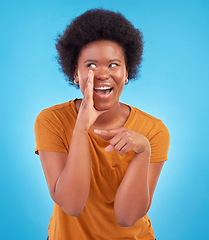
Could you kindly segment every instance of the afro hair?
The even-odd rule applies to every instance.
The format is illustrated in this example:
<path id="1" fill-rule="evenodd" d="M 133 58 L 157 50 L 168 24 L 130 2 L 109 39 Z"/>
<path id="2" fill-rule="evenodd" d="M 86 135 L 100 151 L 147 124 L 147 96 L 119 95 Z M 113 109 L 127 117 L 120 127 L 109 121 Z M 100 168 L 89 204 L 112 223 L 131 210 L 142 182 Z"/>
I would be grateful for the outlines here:
<path id="1" fill-rule="evenodd" d="M 140 65 L 142 60 L 143 46 L 143 37 L 141 32 L 133 26 L 131 22 L 126 19 L 122 14 L 114 12 L 109 10 L 99 9 L 92 9 L 85 12 L 81 15 L 75 18 L 67 27 L 62 35 L 58 35 L 56 42 L 56 48 L 58 52 L 58 56 L 57 59 L 60 66 L 60 70 L 65 74 L 70 85 L 79 86 L 74 84 L 74 75 L 75 67 L 77 64 L 78 58 L 82 47 L 91 42 L 101 40 L 109 40 L 113 41 L 117 43 L 122 47 L 124 53 L 127 69 L 128 67 L 128 76 L 129 80 L 137 78 L 139 73 Z"/>

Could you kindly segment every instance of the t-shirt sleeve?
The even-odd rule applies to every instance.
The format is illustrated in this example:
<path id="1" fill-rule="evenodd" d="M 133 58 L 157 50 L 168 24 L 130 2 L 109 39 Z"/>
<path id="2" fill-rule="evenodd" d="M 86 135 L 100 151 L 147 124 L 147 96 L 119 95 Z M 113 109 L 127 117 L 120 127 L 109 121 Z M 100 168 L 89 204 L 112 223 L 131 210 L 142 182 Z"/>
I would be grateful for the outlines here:
<path id="1" fill-rule="evenodd" d="M 150 141 L 151 149 L 151 157 L 150 162 L 155 162 L 166 161 L 169 148 L 170 138 L 169 132 L 168 130 L 161 120 L 159 120 L 154 128 L 152 132 L 153 134 L 149 140 Z"/>
<path id="2" fill-rule="evenodd" d="M 40 112 L 35 121 L 34 128 L 36 144 L 35 152 L 38 156 L 38 150 L 52 151 L 61 152 L 65 152 L 67 153 L 68 151 L 65 145 L 62 137 L 63 135 L 63 131 L 62 126 L 56 117 L 51 113 L 47 110 L 44 110 Z"/>

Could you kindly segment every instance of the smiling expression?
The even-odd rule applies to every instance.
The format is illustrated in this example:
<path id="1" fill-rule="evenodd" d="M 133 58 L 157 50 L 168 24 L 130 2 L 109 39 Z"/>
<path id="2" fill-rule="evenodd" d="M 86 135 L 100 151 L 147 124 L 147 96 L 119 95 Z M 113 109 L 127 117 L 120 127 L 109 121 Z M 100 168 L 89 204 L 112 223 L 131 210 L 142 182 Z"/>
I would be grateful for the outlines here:
<path id="1" fill-rule="evenodd" d="M 128 71 L 126 67 L 125 59 L 122 47 L 118 44 L 112 41 L 103 40 L 99 41 L 95 41 L 88 44 L 83 47 L 80 53 L 77 66 L 75 68 L 75 72 L 74 76 L 76 81 L 79 82 L 80 89 L 83 95 L 86 86 L 86 82 L 88 78 L 88 74 L 89 70 L 93 70 L 94 74 L 94 95 L 93 93 L 94 107 L 98 110 L 106 110 L 118 105 L 119 103 L 119 98 L 123 90 L 125 83 L 126 78 L 128 77 Z"/>

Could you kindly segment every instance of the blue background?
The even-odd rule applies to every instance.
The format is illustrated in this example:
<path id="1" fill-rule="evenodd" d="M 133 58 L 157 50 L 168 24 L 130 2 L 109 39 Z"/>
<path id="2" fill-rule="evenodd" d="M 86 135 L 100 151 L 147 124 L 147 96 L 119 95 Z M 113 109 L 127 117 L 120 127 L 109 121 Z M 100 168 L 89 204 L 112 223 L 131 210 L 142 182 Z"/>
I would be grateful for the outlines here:
<path id="1" fill-rule="evenodd" d="M 1 143 L 0 206 L 1 210 L 0 219 L 0 239 L 5 240 L 16 239 L 45 240 L 47 236 L 48 226 L 53 207 L 53 202 L 50 197 L 39 158 L 34 152 L 35 147 L 34 128 L 35 118 L 42 109 L 83 96 L 75 88 L 68 86 L 63 74 L 59 72 L 56 60 L 55 40 L 57 33 L 61 33 L 74 17 L 91 8 L 100 7 L 121 12 L 138 28 L 143 31 L 145 43 L 144 56 L 141 72 L 141 77 L 136 81 L 127 85 L 121 97 L 121 101 L 136 107 L 162 120 L 169 130 L 171 138 L 168 160 L 165 164 L 156 189 L 149 215 L 158 240 L 166 240 L 205 239 L 208 234 L 209 195 L 208 178 L 209 167 L 207 150 L 208 146 L 208 120 L 209 86 L 208 82 L 209 50 L 208 46 L 209 38 L 208 24 L 209 20 L 209 1 L 168 1 L 164 0 L 94 1 L 54 1 L 32 1 L 15 0 L 1 3 L 0 12 L 0 27 L 1 31 L 0 44 L 1 116 Z"/>

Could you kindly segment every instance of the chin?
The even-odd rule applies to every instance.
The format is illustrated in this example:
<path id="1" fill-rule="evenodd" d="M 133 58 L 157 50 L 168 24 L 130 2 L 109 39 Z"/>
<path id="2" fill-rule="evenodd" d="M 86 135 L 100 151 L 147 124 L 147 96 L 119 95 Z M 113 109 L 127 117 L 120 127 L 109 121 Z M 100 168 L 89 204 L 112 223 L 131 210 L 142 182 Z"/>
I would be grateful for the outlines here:
<path id="1" fill-rule="evenodd" d="M 96 110 L 101 111 L 110 110 L 112 106 L 112 105 L 108 103 L 109 104 L 105 103 L 107 104 L 103 103 L 99 102 L 101 103 L 95 103 L 94 106 Z"/>

